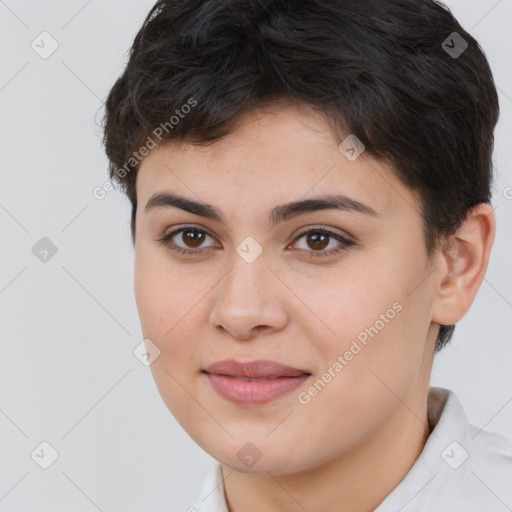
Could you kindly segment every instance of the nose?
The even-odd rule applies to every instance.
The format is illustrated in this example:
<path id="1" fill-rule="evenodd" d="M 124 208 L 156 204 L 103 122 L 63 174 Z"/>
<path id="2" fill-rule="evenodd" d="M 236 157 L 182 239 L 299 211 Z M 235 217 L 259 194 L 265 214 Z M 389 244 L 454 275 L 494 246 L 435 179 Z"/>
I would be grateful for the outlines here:
<path id="1" fill-rule="evenodd" d="M 210 323 L 216 329 L 221 329 L 227 331 L 235 338 L 242 340 L 249 340 L 265 331 L 271 332 L 280 330 L 286 325 L 288 313 L 285 303 L 286 297 L 286 289 L 276 276 L 275 271 L 268 266 L 265 258 L 261 255 L 256 261 L 249 263 L 240 257 L 236 256 L 232 267 L 225 276 L 213 290 L 216 294 L 210 317 Z"/>

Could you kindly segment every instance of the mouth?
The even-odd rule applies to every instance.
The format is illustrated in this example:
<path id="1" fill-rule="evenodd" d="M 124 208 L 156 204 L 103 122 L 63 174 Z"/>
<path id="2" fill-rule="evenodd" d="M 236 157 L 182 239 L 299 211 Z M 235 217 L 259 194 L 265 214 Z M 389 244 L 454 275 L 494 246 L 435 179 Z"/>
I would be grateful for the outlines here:
<path id="1" fill-rule="evenodd" d="M 284 365 L 271 361 L 252 361 L 244 364 L 234 360 L 225 360 L 213 364 L 201 371 L 208 379 L 213 388 L 220 396 L 234 403 L 246 405 L 257 405 L 265 403 L 294 390 L 301 385 L 312 375 L 309 371 Z"/>

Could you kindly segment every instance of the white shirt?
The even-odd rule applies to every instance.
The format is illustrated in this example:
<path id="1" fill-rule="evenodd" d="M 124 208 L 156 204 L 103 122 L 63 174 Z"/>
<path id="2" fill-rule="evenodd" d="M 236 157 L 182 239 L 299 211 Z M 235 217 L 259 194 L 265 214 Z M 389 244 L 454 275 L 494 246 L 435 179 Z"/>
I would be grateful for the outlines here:
<path id="1" fill-rule="evenodd" d="M 469 424 L 461 404 L 451 390 L 430 386 L 427 407 L 428 422 L 433 429 L 420 455 L 406 476 L 373 512 L 501 512 L 512 511 L 512 439 L 499 434 L 477 428 Z M 194 508 L 189 508 L 189 512 L 229 512 L 226 503 L 220 462 L 210 469 L 203 482 Z"/>

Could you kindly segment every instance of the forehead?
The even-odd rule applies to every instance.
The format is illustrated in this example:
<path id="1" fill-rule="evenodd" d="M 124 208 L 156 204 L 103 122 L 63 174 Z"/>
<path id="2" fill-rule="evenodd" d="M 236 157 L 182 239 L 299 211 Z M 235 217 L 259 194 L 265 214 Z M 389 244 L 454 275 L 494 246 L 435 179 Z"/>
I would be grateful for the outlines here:
<path id="1" fill-rule="evenodd" d="M 277 203 L 330 193 L 344 194 L 367 204 L 384 215 L 417 208 L 417 196 L 397 178 L 390 167 L 371 158 L 364 152 L 355 160 L 350 160 L 338 149 L 340 144 L 321 115 L 304 106 L 292 105 L 270 110 L 257 110 L 244 116 L 229 134 L 208 146 L 168 143 L 152 150 L 141 163 L 137 179 L 137 198 L 142 207 L 153 194 L 162 192 L 175 193 L 209 202 L 229 212 L 227 201 L 241 205 L 247 212 L 252 204 L 269 209 Z"/>

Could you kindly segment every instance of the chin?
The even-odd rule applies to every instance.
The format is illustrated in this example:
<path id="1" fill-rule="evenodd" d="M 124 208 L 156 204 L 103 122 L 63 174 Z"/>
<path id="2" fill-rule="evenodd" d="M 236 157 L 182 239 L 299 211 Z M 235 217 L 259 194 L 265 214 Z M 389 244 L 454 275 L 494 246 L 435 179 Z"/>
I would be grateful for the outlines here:
<path id="1" fill-rule="evenodd" d="M 240 473 L 257 474 L 279 476 L 296 473 L 307 470 L 315 466 L 315 462 L 303 454 L 295 451 L 283 446 L 276 437 L 277 444 L 267 442 L 267 446 L 262 446 L 263 443 L 254 442 L 254 443 L 247 442 L 241 443 L 234 441 L 231 447 L 225 444 L 220 451 L 218 444 L 211 450 L 207 450 L 203 447 L 210 455 L 222 464 L 232 470 Z"/>

